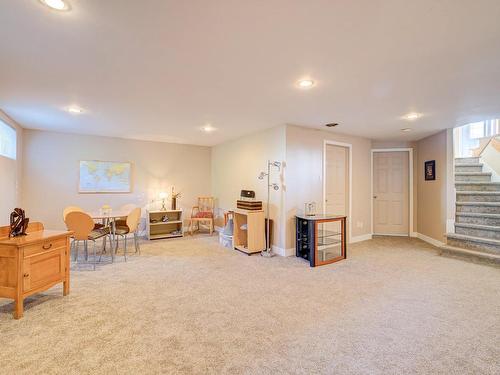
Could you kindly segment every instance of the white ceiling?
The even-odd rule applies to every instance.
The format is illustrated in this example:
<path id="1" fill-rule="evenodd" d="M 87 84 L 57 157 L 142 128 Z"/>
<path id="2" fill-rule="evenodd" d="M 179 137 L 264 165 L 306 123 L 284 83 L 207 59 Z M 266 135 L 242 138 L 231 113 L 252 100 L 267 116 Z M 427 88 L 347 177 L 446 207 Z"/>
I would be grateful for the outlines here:
<path id="1" fill-rule="evenodd" d="M 383 140 L 416 140 L 439 130 L 478 119 L 500 117 L 500 1 L 496 0 L 209 0 L 69 0 L 73 10 L 64 13 L 49 10 L 36 0 L 0 0 L 0 107 L 24 127 L 70 132 L 205 145 L 211 145 L 265 128 L 287 123 L 320 128 L 327 122 L 340 122 L 335 131 Z M 318 83 L 312 90 L 302 91 L 293 86 L 297 79 L 311 76 Z M 412 122 L 402 120 L 400 116 L 412 111 L 422 112 L 423 118 Z M 73 104 L 86 108 L 84 115 L 71 115 L 63 109 Z M 199 128 L 208 123 L 219 130 L 210 134 L 203 133 Z M 403 127 L 413 127 L 413 132 L 401 133 Z"/>

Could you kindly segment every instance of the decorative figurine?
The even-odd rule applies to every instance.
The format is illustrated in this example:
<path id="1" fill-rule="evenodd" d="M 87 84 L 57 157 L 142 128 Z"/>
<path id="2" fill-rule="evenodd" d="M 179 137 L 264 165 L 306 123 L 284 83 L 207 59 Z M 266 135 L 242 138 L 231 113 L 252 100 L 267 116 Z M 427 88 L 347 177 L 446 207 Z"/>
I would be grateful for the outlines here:
<path id="1" fill-rule="evenodd" d="M 10 218 L 10 228 L 9 237 L 13 237 L 22 236 L 26 235 L 26 230 L 30 219 L 25 217 L 25 211 L 20 208 L 15 208 L 13 212 L 11 213 Z"/>

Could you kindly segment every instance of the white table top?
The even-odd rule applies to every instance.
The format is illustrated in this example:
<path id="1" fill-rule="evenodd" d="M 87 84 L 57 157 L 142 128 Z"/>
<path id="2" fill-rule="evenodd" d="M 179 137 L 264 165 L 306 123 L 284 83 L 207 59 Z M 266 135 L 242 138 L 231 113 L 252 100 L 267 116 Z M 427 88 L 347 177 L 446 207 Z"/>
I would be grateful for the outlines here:
<path id="1" fill-rule="evenodd" d="M 106 214 L 104 214 L 98 211 L 94 212 L 87 212 L 92 218 L 93 219 L 114 219 L 128 216 L 130 212 L 127 211 L 113 210 L 112 211 Z"/>

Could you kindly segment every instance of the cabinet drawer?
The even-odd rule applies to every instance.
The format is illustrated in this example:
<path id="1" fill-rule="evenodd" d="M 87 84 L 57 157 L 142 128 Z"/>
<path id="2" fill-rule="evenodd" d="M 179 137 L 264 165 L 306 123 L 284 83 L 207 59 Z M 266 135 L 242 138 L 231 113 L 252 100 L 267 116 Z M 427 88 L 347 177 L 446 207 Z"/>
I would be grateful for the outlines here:
<path id="1" fill-rule="evenodd" d="M 63 247 L 66 247 L 67 243 L 67 238 L 58 238 L 60 239 L 49 240 L 36 244 L 31 245 L 24 247 L 24 258 L 29 257 L 34 255 Z"/>
<path id="2" fill-rule="evenodd" d="M 23 264 L 23 289 L 25 293 L 37 289 L 44 287 L 46 285 L 63 279 L 66 271 L 65 261 L 66 257 L 65 248 L 57 248 L 53 250 L 45 250 L 44 253 L 25 258 Z"/>

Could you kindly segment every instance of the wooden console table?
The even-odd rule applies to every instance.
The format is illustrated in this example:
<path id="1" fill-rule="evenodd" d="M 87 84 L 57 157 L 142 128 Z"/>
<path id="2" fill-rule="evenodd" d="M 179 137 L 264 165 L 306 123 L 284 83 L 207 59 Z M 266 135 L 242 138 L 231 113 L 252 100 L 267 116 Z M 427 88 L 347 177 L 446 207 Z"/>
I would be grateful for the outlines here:
<path id="1" fill-rule="evenodd" d="M 63 295 L 68 295 L 70 290 L 70 256 L 69 239 L 72 233 L 67 231 L 60 231 L 44 230 L 42 224 L 34 223 L 29 226 L 27 235 L 14 238 L 8 238 L 8 227 L 0 227 L 0 297 L 13 299 L 15 302 L 13 318 L 20 319 L 23 315 L 23 302 L 26 297 L 48 289 L 59 283 L 63 282 Z"/>

